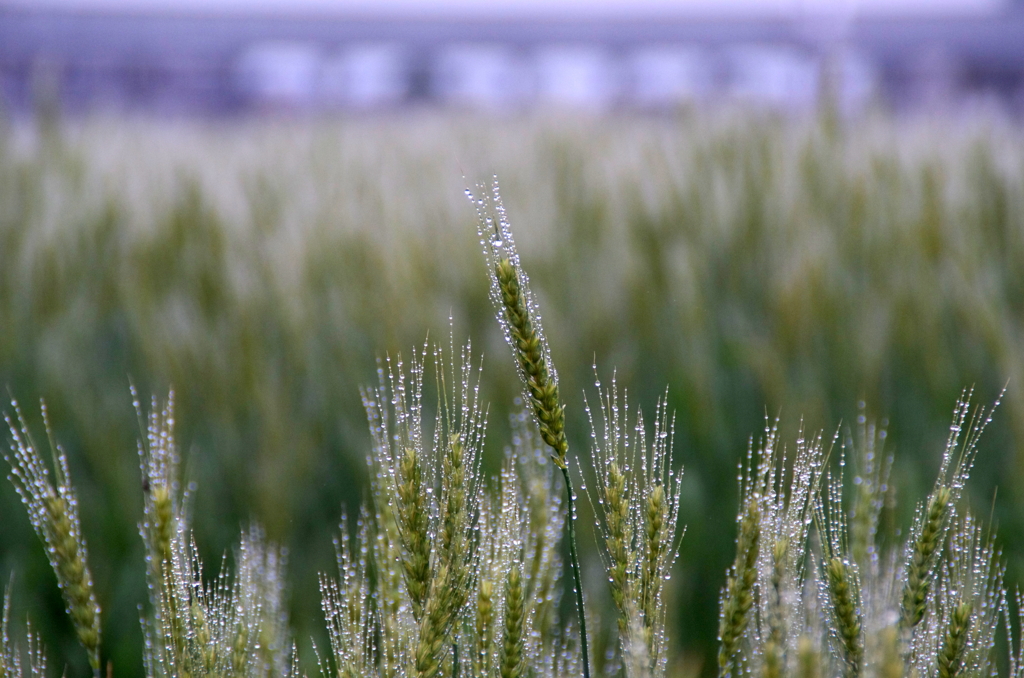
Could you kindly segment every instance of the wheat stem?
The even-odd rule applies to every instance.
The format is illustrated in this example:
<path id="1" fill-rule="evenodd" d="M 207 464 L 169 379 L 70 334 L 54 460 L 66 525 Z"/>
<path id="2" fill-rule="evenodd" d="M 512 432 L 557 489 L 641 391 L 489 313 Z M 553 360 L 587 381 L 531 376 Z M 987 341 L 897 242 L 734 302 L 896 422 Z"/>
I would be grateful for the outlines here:
<path id="1" fill-rule="evenodd" d="M 568 518 L 567 522 L 571 567 L 574 583 L 574 588 L 579 619 L 583 674 L 583 678 L 590 678 L 588 641 L 583 592 L 581 581 L 579 559 L 576 541 L 575 524 L 575 498 L 568 467 L 561 467 L 567 493 L 567 504 Z"/>

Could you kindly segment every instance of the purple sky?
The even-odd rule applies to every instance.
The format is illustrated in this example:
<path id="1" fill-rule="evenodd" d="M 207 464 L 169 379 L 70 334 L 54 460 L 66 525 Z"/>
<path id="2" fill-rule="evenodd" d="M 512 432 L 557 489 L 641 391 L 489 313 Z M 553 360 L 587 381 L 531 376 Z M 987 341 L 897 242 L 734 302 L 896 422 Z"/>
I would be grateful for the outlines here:
<path id="1" fill-rule="evenodd" d="M 1004 0 L 0 0 L 0 6 L 7 6 L 147 11 L 194 11 L 240 13 L 255 11 L 275 13 L 322 12 L 335 14 L 488 17 L 507 15 L 563 16 L 576 14 L 616 16 L 658 15 L 769 16 L 861 15 L 912 14 L 986 14 L 997 10 L 1005 4 Z"/>

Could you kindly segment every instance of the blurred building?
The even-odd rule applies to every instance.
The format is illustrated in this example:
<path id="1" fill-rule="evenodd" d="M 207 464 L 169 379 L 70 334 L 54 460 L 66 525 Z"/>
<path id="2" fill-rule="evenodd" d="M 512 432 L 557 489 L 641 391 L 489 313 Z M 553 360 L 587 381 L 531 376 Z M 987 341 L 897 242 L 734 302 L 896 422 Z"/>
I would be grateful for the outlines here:
<path id="1" fill-rule="evenodd" d="M 408 16 L 307 12 L 261 13 L 178 10 L 145 11 L 107 6 L 0 4 L 0 105 L 17 115 L 30 111 L 41 90 L 56 92 L 66 112 L 137 111 L 157 114 L 230 115 L 252 111 L 305 112 L 374 111 L 414 106 L 459 107 L 505 113 L 545 106 L 602 111 L 623 109 L 668 110 L 691 104 L 742 102 L 789 110 L 812 109 L 827 93 L 845 110 L 856 111 L 875 103 L 899 111 L 938 107 L 989 106 L 1024 115 L 1024 3 L 1016 1 L 964 13 L 937 10 L 895 14 L 781 12 L 753 17 L 737 12 L 614 16 L 594 15 Z"/>

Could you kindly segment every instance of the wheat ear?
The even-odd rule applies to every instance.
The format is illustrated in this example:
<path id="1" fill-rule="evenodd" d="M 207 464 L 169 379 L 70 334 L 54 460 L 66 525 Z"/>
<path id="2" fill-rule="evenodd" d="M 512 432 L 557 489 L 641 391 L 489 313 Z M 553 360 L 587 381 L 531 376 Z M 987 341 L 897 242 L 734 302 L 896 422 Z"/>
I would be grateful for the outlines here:
<path id="1" fill-rule="evenodd" d="M 861 636 L 862 624 L 858 601 L 858 589 L 855 575 L 850 565 L 840 557 L 834 555 L 825 565 L 826 583 L 832 608 L 835 630 L 845 664 L 844 677 L 855 678 L 859 675 L 864 653 L 863 640 Z"/>
<path id="2" fill-rule="evenodd" d="M 655 624 L 660 611 L 657 604 L 660 592 L 663 559 L 669 548 L 669 509 L 664 485 L 659 483 L 651 489 L 647 498 L 645 510 L 646 554 L 641 580 L 641 605 L 644 622 L 644 639 L 652 666 L 656 665 L 658 661 L 654 638 Z"/>
<path id="3" fill-rule="evenodd" d="M 564 409 L 559 405 L 558 388 L 547 367 L 547 362 L 540 349 L 541 343 L 540 337 L 534 330 L 524 297 L 520 292 L 518 272 L 506 258 L 498 264 L 496 271 L 502 290 L 508 324 L 511 328 L 516 355 L 534 407 L 534 412 L 543 440 L 553 449 L 552 459 L 562 473 L 566 488 L 568 518 L 567 523 L 571 563 L 581 636 L 581 648 L 584 678 L 590 678 L 587 635 L 584 603 L 575 531 L 574 493 L 566 456 L 568 447 L 564 432 Z"/>
<path id="4" fill-rule="evenodd" d="M 931 583 L 931 575 L 934 564 L 934 557 L 941 543 L 945 520 L 953 494 L 949 488 L 940 485 L 933 493 L 927 503 L 922 527 L 914 543 L 907 569 L 906 582 L 903 592 L 900 623 L 904 630 L 911 630 L 923 619 Z"/>
<path id="5" fill-rule="evenodd" d="M 4 415 L 10 431 L 12 456 L 4 456 L 11 468 L 10 478 L 28 511 L 33 527 L 43 542 L 78 638 L 87 653 L 94 676 L 100 676 L 100 608 L 96 600 L 87 560 L 87 552 L 77 510 L 77 499 L 69 480 L 67 458 L 53 440 L 45 403 L 41 404 L 42 415 L 54 457 L 55 483 L 51 481 L 50 471 L 39 455 L 17 403 L 13 403 L 18 425 L 9 416 Z"/>
<path id="6" fill-rule="evenodd" d="M 789 541 L 787 537 L 781 537 L 776 540 L 772 550 L 772 571 L 768 593 L 767 618 L 768 632 L 764 647 L 764 678 L 781 678 L 783 670 L 784 650 L 784 612 L 782 608 L 782 586 L 785 565 L 788 557 Z"/>
<path id="7" fill-rule="evenodd" d="M 494 605 L 494 594 L 492 580 L 485 578 L 481 578 L 478 583 L 476 625 L 477 655 L 476 660 L 477 668 L 481 675 L 489 675 L 491 667 L 491 655 L 493 644 Z"/>
<path id="8" fill-rule="evenodd" d="M 464 456 L 465 448 L 454 433 L 450 438 L 443 464 L 442 487 L 445 495 L 440 538 L 439 565 L 432 574 L 423 615 L 419 625 L 420 633 L 416 656 L 416 670 L 418 678 L 432 678 L 440 672 L 445 652 L 445 643 L 456 619 L 466 602 L 470 580 L 467 556 L 469 552 L 466 536 L 468 530 L 465 503 L 466 494 Z M 453 671 L 458 665 L 457 661 L 452 661 Z"/>
<path id="9" fill-rule="evenodd" d="M 170 391 L 162 409 L 157 398 L 152 399 L 149 414 L 145 415 L 136 389 L 132 386 L 130 391 L 143 434 L 138 443 L 142 481 L 144 518 L 140 529 L 148 554 L 148 582 L 153 613 L 153 634 L 149 650 L 155 659 L 165 652 L 176 653 L 179 665 L 181 661 L 180 654 L 186 646 L 186 630 L 178 610 L 180 601 L 172 592 L 173 566 L 172 542 L 184 520 L 178 495 L 179 487 L 178 473 L 179 461 L 174 435 L 174 392 Z M 169 636 L 159 632 L 162 626 L 170 629 Z"/>
<path id="10" fill-rule="evenodd" d="M 798 658 L 797 662 L 798 668 L 797 674 L 798 678 L 820 678 L 822 673 L 821 668 L 822 659 L 818 644 L 809 635 L 802 635 L 799 639 L 797 645 L 797 652 Z"/>
<path id="11" fill-rule="evenodd" d="M 524 650 L 525 608 L 524 591 L 521 572 L 518 565 L 513 564 L 508 573 L 505 591 L 505 599 L 506 605 L 500 663 L 500 678 L 520 678 L 523 673 Z"/>
<path id="12" fill-rule="evenodd" d="M 961 674 L 963 667 L 963 658 L 967 643 L 967 636 L 970 625 L 972 608 L 968 602 L 962 602 L 952 610 L 947 628 L 937 660 L 938 668 L 938 678 L 956 678 Z"/>
<path id="13" fill-rule="evenodd" d="M 613 600 L 619 612 L 618 623 L 620 633 L 625 637 L 630 622 L 628 570 L 632 560 L 630 549 L 632 538 L 630 526 L 626 479 L 617 462 L 613 461 L 608 465 L 608 481 L 604 489 L 607 529 L 606 544 L 610 561 L 609 575 Z"/>
<path id="14" fill-rule="evenodd" d="M 399 463 L 399 483 L 397 488 L 398 504 L 397 516 L 400 527 L 399 531 L 404 548 L 403 568 L 405 575 L 406 587 L 413 606 L 414 616 L 418 622 L 422 617 L 428 594 L 431 580 L 430 559 L 429 517 L 426 492 L 423 481 L 423 473 L 417 450 L 413 447 L 407 447 Z"/>
<path id="15" fill-rule="evenodd" d="M 517 360 L 543 440 L 555 451 L 551 458 L 561 468 L 567 468 L 566 457 L 568 446 L 564 430 L 564 410 L 560 404 L 557 382 L 552 377 L 539 335 L 534 329 L 526 299 L 523 293 L 518 271 L 509 258 L 497 262 L 495 272 L 502 295 L 502 300 Z"/>
<path id="16" fill-rule="evenodd" d="M 748 614 L 753 601 L 753 590 L 757 577 L 756 567 L 761 529 L 760 508 L 755 498 L 751 498 L 748 502 L 739 522 L 739 530 L 736 559 L 727 582 L 723 597 L 719 631 L 720 650 L 718 656 L 719 675 L 723 678 L 732 676 L 736 665 L 735 658 L 739 643 L 748 623 Z"/>

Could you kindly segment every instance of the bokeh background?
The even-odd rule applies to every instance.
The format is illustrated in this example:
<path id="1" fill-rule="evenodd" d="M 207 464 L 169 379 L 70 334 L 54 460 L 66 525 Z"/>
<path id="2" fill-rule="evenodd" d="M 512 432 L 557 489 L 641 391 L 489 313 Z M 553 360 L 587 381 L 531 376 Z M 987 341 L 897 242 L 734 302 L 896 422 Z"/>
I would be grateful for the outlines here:
<path id="1" fill-rule="evenodd" d="M 862 416 L 886 425 L 904 524 L 934 478 L 955 401 L 966 386 L 986 405 L 1008 385 L 1003 405 L 985 436 L 968 495 L 974 509 L 996 522 L 1013 586 L 1024 579 L 1024 5 L 991 1 L 637 3 L 378 4 L 185 2 L 172 6 L 152 0 L 7 2 L 0 7 L 0 379 L 43 439 L 37 401 L 46 398 L 55 433 L 69 457 L 104 618 L 105 650 L 118 676 L 142 675 L 139 607 L 145 600 L 137 421 L 128 384 L 147 397 L 175 390 L 179 441 L 195 496 L 196 539 L 213 572 L 250 520 L 289 549 L 292 620 L 308 673 L 316 673 L 311 642 L 324 646 L 316 573 L 331 572 L 338 519 L 368 499 L 365 459 L 370 445 L 357 389 L 376 380 L 376 361 L 452 333 L 484 353 L 483 392 L 491 407 L 486 469 L 499 467 L 519 384 L 486 294 L 487 278 L 465 187 L 497 175 L 541 309 L 568 407 L 571 448 L 589 454 L 582 392 L 612 375 L 647 412 L 664 392 L 676 414 L 675 460 L 685 467 L 682 519 L 688 526 L 672 587 L 673 671 L 679 675 L 712 674 L 719 592 L 733 549 L 737 465 L 766 423 L 778 417 L 791 445 L 800 434 L 848 437 Z M 13 576 L 13 617 L 39 628 L 58 673 L 87 674 L 45 557 L 11 485 L 0 485 L 0 580 Z M 582 507 L 585 574 L 595 612 L 606 606 L 590 511 Z M 599 648 L 613 631 L 609 616 L 598 624 Z"/>

